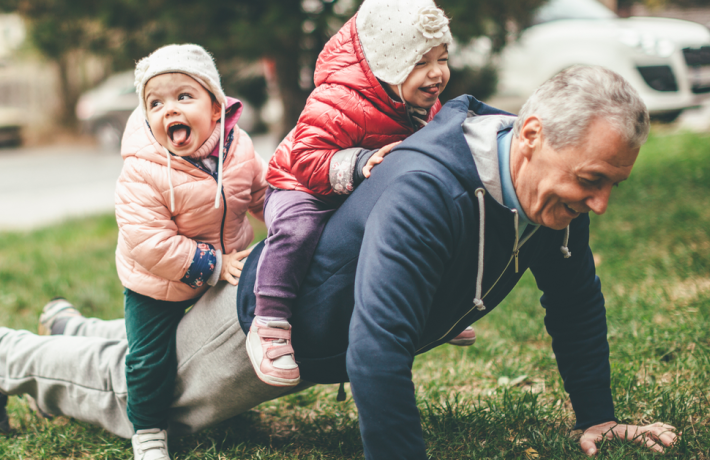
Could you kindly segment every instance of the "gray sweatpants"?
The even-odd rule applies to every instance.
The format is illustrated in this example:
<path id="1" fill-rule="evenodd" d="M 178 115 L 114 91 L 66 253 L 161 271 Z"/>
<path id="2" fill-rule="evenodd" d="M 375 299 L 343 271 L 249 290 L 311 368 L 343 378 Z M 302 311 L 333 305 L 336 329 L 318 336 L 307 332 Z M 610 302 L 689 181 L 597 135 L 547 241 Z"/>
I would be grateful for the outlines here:
<path id="1" fill-rule="evenodd" d="M 39 407 L 50 414 L 63 415 L 101 426 L 108 431 L 122 437 L 131 437 L 134 431 L 126 413 L 126 382 L 124 369 L 127 344 L 123 320 L 106 321 L 86 318 L 72 318 L 67 323 L 64 335 L 47 337 L 0 327 L 0 391 L 10 395 L 28 394 L 35 398 Z M 304 382 L 294 389 L 269 386 L 260 381 L 253 370 L 245 349 L 245 336 L 239 324 L 236 309 L 236 288 L 222 281 L 206 293 L 181 321 L 177 330 L 177 352 L 178 368 L 173 402 L 169 414 L 171 435 L 193 433 L 244 412 L 265 401 L 306 388 L 312 384 Z"/>

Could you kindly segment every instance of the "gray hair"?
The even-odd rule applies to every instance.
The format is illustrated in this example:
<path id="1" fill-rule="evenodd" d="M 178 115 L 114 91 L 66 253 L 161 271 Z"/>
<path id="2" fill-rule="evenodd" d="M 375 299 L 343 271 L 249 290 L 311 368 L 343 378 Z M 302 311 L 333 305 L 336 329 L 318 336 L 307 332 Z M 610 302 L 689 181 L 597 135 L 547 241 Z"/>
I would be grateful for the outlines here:
<path id="1" fill-rule="evenodd" d="M 556 150 L 579 145 L 583 142 L 590 123 L 597 118 L 605 120 L 626 139 L 629 147 L 638 148 L 646 141 L 650 128 L 649 115 L 645 105 L 634 88 L 620 75 L 603 67 L 575 65 L 562 71 L 541 85 L 523 106 L 514 125 L 513 136 L 518 137 L 523 124 L 530 115 L 540 116 L 545 138 L 552 148 Z"/>

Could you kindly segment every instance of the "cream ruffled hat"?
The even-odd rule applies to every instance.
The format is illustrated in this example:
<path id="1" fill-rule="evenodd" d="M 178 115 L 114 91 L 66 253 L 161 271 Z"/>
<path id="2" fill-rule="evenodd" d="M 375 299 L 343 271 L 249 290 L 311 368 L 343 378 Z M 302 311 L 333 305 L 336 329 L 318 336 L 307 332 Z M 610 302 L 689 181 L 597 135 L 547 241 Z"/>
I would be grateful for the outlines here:
<path id="1" fill-rule="evenodd" d="M 419 60 L 434 47 L 453 42 L 449 27 L 449 20 L 432 0 L 365 0 L 358 11 L 356 19 L 356 28 L 368 65 L 375 76 L 383 82 L 397 86 L 403 83 Z"/>

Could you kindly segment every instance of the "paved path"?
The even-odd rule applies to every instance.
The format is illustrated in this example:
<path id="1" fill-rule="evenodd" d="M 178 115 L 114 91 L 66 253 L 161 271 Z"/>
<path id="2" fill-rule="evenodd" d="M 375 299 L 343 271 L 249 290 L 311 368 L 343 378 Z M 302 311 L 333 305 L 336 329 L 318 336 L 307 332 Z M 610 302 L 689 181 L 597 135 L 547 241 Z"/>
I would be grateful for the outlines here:
<path id="1" fill-rule="evenodd" d="M 0 230 L 25 230 L 40 227 L 72 217 L 111 212 L 114 207 L 114 195 L 115 183 L 120 173 L 123 162 L 118 152 L 101 152 L 96 147 L 84 146 L 52 146 L 38 148 L 0 149 Z M 253 140 L 258 153 L 267 160 L 276 146 L 275 138 L 267 136 L 257 136 Z"/>
<path id="2" fill-rule="evenodd" d="M 59 146 L 27 149 L 0 150 L 0 230 L 20 230 L 38 227 L 70 217 L 87 215 L 110 211 L 113 206 L 113 194 L 116 180 L 122 167 L 121 155 L 100 152 L 90 147 Z"/>

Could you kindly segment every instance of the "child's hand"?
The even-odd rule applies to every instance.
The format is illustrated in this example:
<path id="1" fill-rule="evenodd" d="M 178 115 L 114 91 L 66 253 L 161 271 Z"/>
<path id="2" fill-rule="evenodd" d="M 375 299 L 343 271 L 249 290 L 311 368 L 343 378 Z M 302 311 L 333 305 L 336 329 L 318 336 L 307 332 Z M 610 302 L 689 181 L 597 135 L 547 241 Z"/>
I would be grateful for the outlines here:
<path id="1" fill-rule="evenodd" d="M 237 286 L 244 264 L 242 261 L 251 253 L 252 248 L 247 249 L 239 252 L 233 250 L 231 253 L 222 255 L 222 267 L 220 275 L 220 280 L 226 280 L 231 284 Z"/>
<path id="2" fill-rule="evenodd" d="M 365 178 L 370 178 L 372 168 L 376 165 L 381 163 L 386 155 L 396 146 L 402 142 L 398 141 L 387 145 L 383 147 L 373 154 L 368 160 L 366 164 L 363 168 L 363 174 Z"/>

